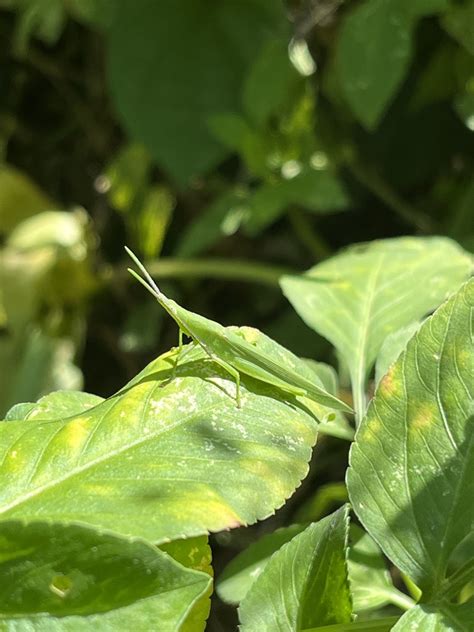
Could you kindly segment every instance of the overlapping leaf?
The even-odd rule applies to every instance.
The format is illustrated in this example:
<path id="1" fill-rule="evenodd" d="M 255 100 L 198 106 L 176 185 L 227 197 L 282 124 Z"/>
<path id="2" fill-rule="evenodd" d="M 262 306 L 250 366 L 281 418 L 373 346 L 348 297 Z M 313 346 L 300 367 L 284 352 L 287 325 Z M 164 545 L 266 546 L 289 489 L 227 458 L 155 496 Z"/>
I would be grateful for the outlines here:
<path id="1" fill-rule="evenodd" d="M 406 613 L 393 628 L 393 632 L 471 632 L 474 620 L 474 599 L 462 604 L 455 604 L 443 603 L 432 606 L 417 606 Z"/>
<path id="2" fill-rule="evenodd" d="M 347 574 L 346 553 L 348 530 L 348 507 L 346 506 L 326 518 L 309 526 L 274 554 L 241 603 L 239 611 L 242 632 L 273 632 L 277 630 L 300 630 L 308 627 L 350 622 L 352 607 Z"/>
<path id="3" fill-rule="evenodd" d="M 316 266 L 300 277 L 283 277 L 281 284 L 285 294 L 299 314 L 307 324 L 330 341 L 342 355 L 349 368 L 353 387 L 356 411 L 360 418 L 365 411 L 365 390 L 367 376 L 385 339 L 389 334 L 418 319 L 437 306 L 466 279 L 472 267 L 472 258 L 452 241 L 444 238 L 399 238 L 355 246 Z"/>
<path id="4" fill-rule="evenodd" d="M 379 548 L 370 536 L 354 525 L 350 527 L 350 543 L 348 555 L 348 570 L 354 610 L 357 613 L 380 607 L 388 603 L 409 605 L 410 599 L 401 593 L 394 587 Z M 218 580 L 216 589 L 219 596 L 225 602 L 235 604 L 243 600 L 256 580 L 264 571 L 271 558 L 278 550 L 306 528 L 307 524 L 296 524 L 278 530 L 257 540 L 230 562 Z"/>
<path id="5" fill-rule="evenodd" d="M 173 0 L 149 1 L 137 3 L 133 0 L 123 0 L 115 6 L 114 18 L 108 31 L 108 49 L 111 90 L 118 110 L 132 136 L 145 144 L 154 158 L 181 184 L 185 184 L 191 176 L 205 171 L 216 164 L 227 152 L 212 136 L 208 127 L 209 118 L 221 112 L 234 111 L 240 104 L 240 93 L 246 72 L 268 37 L 285 31 L 285 18 L 282 6 L 272 1 L 264 0 L 227 0 L 210 4 L 201 0 L 188 0 L 177 3 Z"/>
<path id="6" fill-rule="evenodd" d="M 390 366 L 396 361 L 398 357 L 405 348 L 408 341 L 415 333 L 418 329 L 421 323 L 414 322 L 387 336 L 383 344 L 377 357 L 375 369 L 375 382 L 377 385 L 387 372 Z"/>
<path id="7" fill-rule="evenodd" d="M 66 526 L 42 523 L 23 524 L 16 522 L 0 523 L 0 583 L 2 587 L 0 598 L 0 629 L 9 632 L 24 630 L 69 632 L 80 630 L 154 629 L 158 626 L 161 631 L 203 630 L 208 610 L 208 596 L 212 580 L 207 573 L 187 568 L 174 560 L 169 555 L 138 539 L 132 540 L 98 532 L 93 529 L 75 525 Z M 188 628 L 190 611 L 199 603 L 201 608 L 193 614 L 193 628 Z"/>
<path id="8" fill-rule="evenodd" d="M 445 9 L 447 5 L 447 0 L 366 0 L 354 9 L 345 20 L 339 40 L 338 69 L 343 92 L 356 116 L 368 130 L 374 128 L 396 92 L 402 81 L 408 68 L 412 53 L 412 37 L 417 20 L 424 15 Z"/>
<path id="9" fill-rule="evenodd" d="M 351 502 L 362 523 L 394 563 L 412 578 L 423 591 L 423 600 L 431 599 L 442 593 L 451 554 L 470 532 L 474 521 L 474 480 L 472 476 L 474 465 L 474 425 L 473 421 L 474 375 L 473 317 L 474 311 L 474 280 L 470 280 L 426 321 L 382 381 L 356 436 L 356 441 L 352 448 L 347 480 Z"/>
<path id="10" fill-rule="evenodd" d="M 4 422 L 0 439 L 0 519 L 80 521 L 158 541 L 195 535 L 248 523 L 269 515 L 291 494 L 305 475 L 316 432 L 314 416 L 295 399 L 261 382 L 242 376 L 242 409 L 235 405 L 235 383 L 197 348 L 185 356 L 173 378 L 174 356 L 172 352 L 156 360 L 115 396 L 66 420 L 44 419 L 44 406 L 41 419 Z"/>

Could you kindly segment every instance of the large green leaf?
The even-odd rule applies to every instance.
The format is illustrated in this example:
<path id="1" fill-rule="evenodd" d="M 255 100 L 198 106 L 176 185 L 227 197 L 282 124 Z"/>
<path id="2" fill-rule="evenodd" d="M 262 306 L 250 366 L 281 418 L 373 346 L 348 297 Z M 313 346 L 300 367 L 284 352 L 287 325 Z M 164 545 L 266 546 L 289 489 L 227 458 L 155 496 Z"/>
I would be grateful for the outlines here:
<path id="1" fill-rule="evenodd" d="M 447 0 L 366 0 L 352 11 L 345 19 L 338 42 L 337 66 L 339 78 L 344 94 L 355 115 L 366 128 L 371 129 L 375 128 L 383 113 L 392 99 L 403 79 L 408 68 L 412 54 L 412 39 L 417 20 L 424 15 L 442 10 L 447 7 Z"/>
<path id="2" fill-rule="evenodd" d="M 351 450 L 347 480 L 351 502 L 362 523 L 392 561 L 422 589 L 424 601 L 441 593 L 451 555 L 458 544 L 470 533 L 474 519 L 474 480 L 472 476 L 474 465 L 473 419 L 474 377 L 473 317 L 474 311 L 474 280 L 470 280 L 429 318 L 409 342 L 405 351 L 382 380 L 370 405 L 367 415 L 360 426 Z"/>
<path id="3" fill-rule="evenodd" d="M 274 554 L 241 603 L 239 611 L 242 632 L 273 632 L 277 630 L 300 630 L 308 627 L 350 622 L 352 607 L 347 573 L 346 554 L 348 531 L 348 507 L 345 506 L 330 516 L 309 526 Z"/>
<path id="4" fill-rule="evenodd" d="M 271 0 L 223 0 L 217 3 L 204 0 L 160 0 L 144 0 L 138 3 L 134 0 L 122 0 L 116 6 L 113 20 L 108 32 L 109 74 L 112 94 L 119 112 L 128 130 L 135 139 L 145 144 L 156 161 L 162 166 L 181 184 L 185 184 L 192 175 L 204 172 L 215 165 L 226 153 L 225 148 L 215 140 L 208 128 L 209 118 L 218 113 L 238 110 L 241 102 L 240 94 L 247 69 L 258 54 L 268 37 L 286 31 L 286 22 L 282 3 Z"/>
<path id="5" fill-rule="evenodd" d="M 419 605 L 407 612 L 392 629 L 395 632 L 472 632 L 474 620 L 474 599 L 460 605 L 456 604 L 443 603 L 432 606 Z"/>
<path id="6" fill-rule="evenodd" d="M 351 525 L 350 532 L 351 542 L 348 555 L 348 571 L 352 595 L 354 612 L 358 613 L 392 603 L 405 606 L 410 605 L 410 599 L 394 587 L 379 548 L 372 538 L 355 525 Z M 220 598 L 227 603 L 236 604 L 243 600 L 255 581 L 264 571 L 272 556 L 283 546 L 306 528 L 306 524 L 296 524 L 278 530 L 259 539 L 248 547 L 228 564 L 218 580 L 216 590 Z"/>
<path id="7" fill-rule="evenodd" d="M 168 555 L 144 541 L 132 540 L 98 532 L 85 526 L 36 523 L 26 525 L 16 522 L 0 522 L 0 583 L 2 587 L 0 598 L 0 629 L 9 632 L 36 630 L 45 632 L 87 630 L 97 627 L 101 630 L 136 629 L 156 629 L 172 632 L 186 629 L 190 609 L 210 592 L 211 579 L 207 573 L 187 568 L 175 561 Z M 207 614 L 207 610 L 201 610 L 199 619 L 194 620 L 193 631 L 203 630 Z"/>
<path id="8" fill-rule="evenodd" d="M 268 516 L 290 496 L 306 473 L 317 426 L 314 417 L 303 403 L 268 385 L 242 376 L 242 409 L 236 407 L 234 381 L 197 347 L 184 355 L 173 379 L 174 352 L 167 353 L 152 363 L 118 394 L 68 420 L 14 421 L 3 423 L 0 438 L 0 515 L 6 519 L 80 521 L 158 541 L 201 534 L 249 523 Z"/>
<path id="9" fill-rule="evenodd" d="M 284 293 L 307 324 L 330 341 L 342 355 L 350 370 L 356 411 L 360 419 L 365 411 L 365 394 L 366 380 L 385 339 L 391 333 L 420 318 L 437 306 L 466 279 L 472 267 L 472 258 L 454 242 L 445 238 L 398 238 L 357 245 L 316 266 L 300 277 L 283 277 L 281 284 Z"/>

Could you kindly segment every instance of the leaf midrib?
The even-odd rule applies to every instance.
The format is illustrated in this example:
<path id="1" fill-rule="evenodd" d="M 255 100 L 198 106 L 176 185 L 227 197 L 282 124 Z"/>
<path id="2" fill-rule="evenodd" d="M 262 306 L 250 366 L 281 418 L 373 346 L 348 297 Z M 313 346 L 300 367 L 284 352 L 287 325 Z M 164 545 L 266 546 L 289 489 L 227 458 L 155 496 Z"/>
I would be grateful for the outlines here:
<path id="1" fill-rule="evenodd" d="M 12 502 L 0 508 L 0 515 L 8 512 L 12 509 L 24 503 L 47 490 L 51 489 L 60 484 L 105 461 L 131 449 L 147 441 L 156 439 L 159 436 L 184 424 L 194 417 L 197 413 L 194 411 L 173 425 L 166 428 L 160 429 L 156 432 L 147 434 L 119 449 L 116 449 L 101 456 L 71 471 L 49 483 L 43 485 L 23 495 L 18 497 Z M 198 411 L 200 415 L 204 412 L 215 407 L 215 402 Z M 156 389 L 160 385 L 156 385 L 147 398 L 144 409 L 151 398 Z"/>

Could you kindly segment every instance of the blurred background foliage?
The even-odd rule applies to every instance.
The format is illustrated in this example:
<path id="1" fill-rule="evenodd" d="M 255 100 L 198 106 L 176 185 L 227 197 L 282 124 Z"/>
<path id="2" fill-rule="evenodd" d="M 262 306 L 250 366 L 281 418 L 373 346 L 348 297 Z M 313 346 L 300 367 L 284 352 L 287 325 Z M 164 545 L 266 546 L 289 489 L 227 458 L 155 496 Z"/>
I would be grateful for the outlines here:
<path id="1" fill-rule="evenodd" d="M 33 400 L 50 390 L 79 387 L 103 396 L 111 395 L 157 354 L 175 344 L 177 331 L 151 298 L 127 276 L 123 246 L 127 244 L 143 258 L 167 291 L 187 307 L 224 323 L 255 325 L 299 354 L 333 363 L 330 348 L 301 322 L 282 297 L 277 281 L 283 270 L 304 270 L 349 243 L 404 234 L 445 234 L 474 249 L 474 0 L 159 0 L 0 0 L 0 391 L 0 415 L 17 401 Z M 333 465 L 330 449 L 318 466 L 326 482 L 341 480 L 345 464 Z"/>

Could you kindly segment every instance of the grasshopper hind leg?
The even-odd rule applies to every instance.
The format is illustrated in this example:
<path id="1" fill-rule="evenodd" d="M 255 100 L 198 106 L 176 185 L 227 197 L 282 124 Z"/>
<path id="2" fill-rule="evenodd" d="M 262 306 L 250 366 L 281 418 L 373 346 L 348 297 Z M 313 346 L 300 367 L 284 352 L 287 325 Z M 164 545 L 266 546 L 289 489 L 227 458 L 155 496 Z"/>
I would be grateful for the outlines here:
<path id="1" fill-rule="evenodd" d="M 223 360 L 213 355 L 211 355 L 212 360 L 217 364 L 235 379 L 236 387 L 236 394 L 235 398 L 236 400 L 237 408 L 241 408 L 240 383 L 240 373 L 233 367 L 229 364 Z"/>

